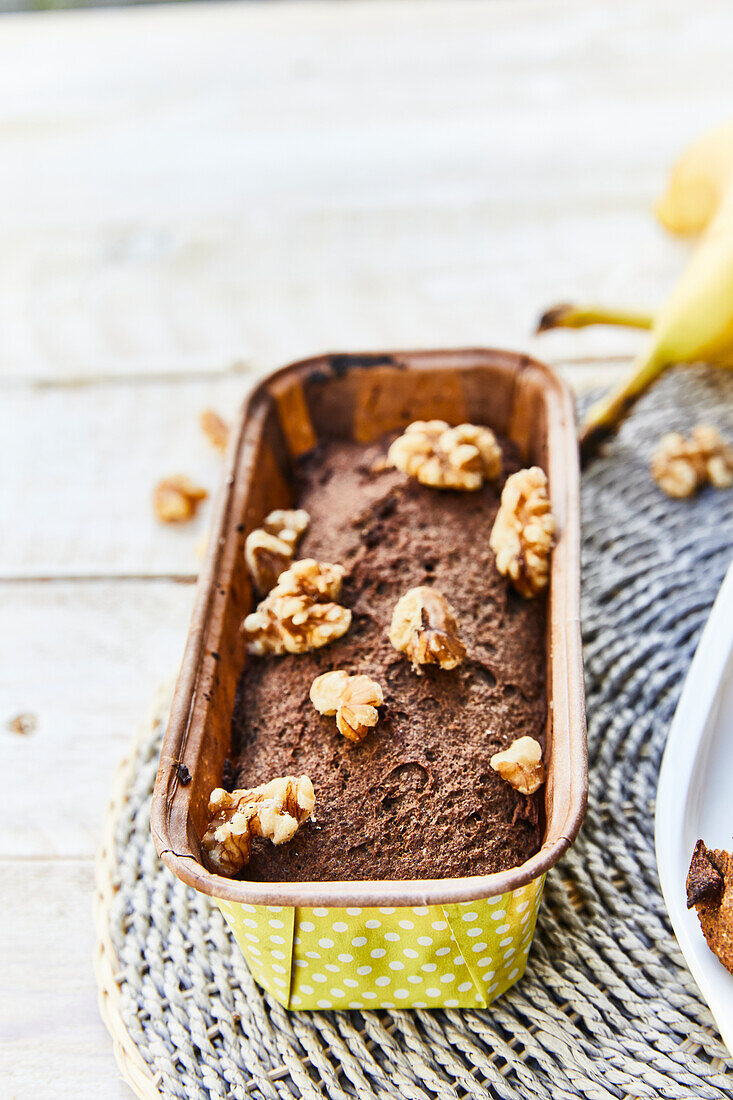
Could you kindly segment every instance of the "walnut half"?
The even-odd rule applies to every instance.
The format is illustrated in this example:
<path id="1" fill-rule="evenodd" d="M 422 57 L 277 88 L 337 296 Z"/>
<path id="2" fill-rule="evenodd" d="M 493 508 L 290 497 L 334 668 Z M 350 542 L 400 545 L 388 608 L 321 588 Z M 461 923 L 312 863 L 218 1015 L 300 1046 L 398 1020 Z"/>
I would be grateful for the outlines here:
<path id="1" fill-rule="evenodd" d="M 441 593 L 427 586 L 419 586 L 409 590 L 400 598 L 395 606 L 389 632 L 389 639 L 394 648 L 408 656 L 415 670 L 420 671 L 420 666 L 426 664 L 438 664 L 442 669 L 450 670 L 460 665 L 466 655 L 466 647 L 459 637 L 457 621 L 452 607 Z"/>
<path id="2" fill-rule="evenodd" d="M 390 446 L 387 458 L 389 464 L 430 487 L 474 491 L 480 488 L 484 480 L 498 477 L 502 467 L 501 451 L 494 434 L 487 428 L 466 423 L 452 428 L 443 420 L 415 421 Z"/>
<path id="3" fill-rule="evenodd" d="M 534 793 L 545 781 L 545 772 L 540 743 L 530 736 L 522 736 L 514 741 L 508 749 L 492 755 L 489 762 L 491 767 L 516 790 L 526 795 Z"/>
<path id="4" fill-rule="evenodd" d="M 719 489 L 733 486 L 733 449 L 725 443 L 717 429 L 708 425 L 699 425 L 693 429 L 689 440 L 677 432 L 666 433 L 661 439 L 651 461 L 651 474 L 661 489 L 669 496 L 678 499 L 690 496 L 708 481 Z"/>
<path id="5" fill-rule="evenodd" d="M 297 544 L 309 525 L 309 515 L 304 509 L 296 510 L 276 510 L 268 514 L 261 528 L 254 529 L 247 537 L 245 544 L 245 559 L 251 576 L 258 591 L 263 594 L 269 591 L 275 584 L 281 574 L 292 562 Z"/>
<path id="6" fill-rule="evenodd" d="M 310 690 L 310 697 L 316 709 L 323 715 L 336 715 L 336 724 L 340 733 L 349 740 L 359 742 L 365 737 L 371 727 L 375 726 L 379 717 L 377 709 L 384 701 L 381 686 L 364 674 L 350 675 L 342 670 L 335 670 L 320 675 L 314 680 Z"/>
<path id="7" fill-rule="evenodd" d="M 313 559 L 304 559 L 296 562 L 280 576 L 276 585 L 254 611 L 245 618 L 242 628 L 247 640 L 247 651 L 257 655 L 277 655 L 302 653 L 328 644 L 346 633 L 351 623 L 351 611 L 335 602 L 340 593 L 344 569 L 339 565 L 318 562 Z"/>
<path id="8" fill-rule="evenodd" d="M 500 505 L 489 540 L 491 549 L 495 552 L 497 571 L 509 578 L 515 589 L 526 598 L 534 597 L 547 586 L 549 578 L 549 561 L 554 535 L 555 526 L 547 491 L 547 476 L 538 466 L 519 471 L 508 478 L 502 492 Z"/>
<path id="9" fill-rule="evenodd" d="M 215 789 L 210 796 L 209 807 L 210 820 L 202 841 L 202 845 L 216 871 L 222 875 L 233 876 L 249 861 L 252 837 L 264 837 L 279 845 L 292 839 L 300 825 L 311 815 L 315 804 L 315 796 L 310 777 L 303 775 L 278 778 L 256 788 L 235 790 L 230 793 L 221 788 Z"/>

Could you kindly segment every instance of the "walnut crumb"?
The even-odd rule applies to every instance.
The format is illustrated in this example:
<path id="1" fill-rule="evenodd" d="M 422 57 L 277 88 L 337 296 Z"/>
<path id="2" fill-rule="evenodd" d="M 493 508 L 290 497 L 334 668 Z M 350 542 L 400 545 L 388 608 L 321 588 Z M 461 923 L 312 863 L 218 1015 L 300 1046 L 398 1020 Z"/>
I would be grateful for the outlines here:
<path id="1" fill-rule="evenodd" d="M 344 569 L 339 565 L 318 562 L 313 559 L 304 559 L 294 563 L 280 575 L 276 584 L 254 612 L 245 617 L 242 628 L 247 640 L 247 651 L 256 655 L 277 655 L 302 653 L 328 644 L 345 634 L 351 624 L 351 611 L 336 602 L 340 593 Z"/>
<path id="2" fill-rule="evenodd" d="M 482 486 L 484 479 L 494 479 L 500 475 L 502 466 L 501 452 L 494 433 L 487 428 L 470 424 L 451 427 L 444 420 L 414 421 L 390 446 L 387 458 L 389 464 L 430 487 L 474 491 Z"/>
<path id="3" fill-rule="evenodd" d="M 307 775 L 298 777 L 290 776 L 278 778 L 256 788 L 235 790 L 230 793 L 222 788 L 214 789 L 209 800 L 209 824 L 202 840 L 202 845 L 217 873 L 229 876 L 237 874 L 249 860 L 252 837 L 264 837 L 279 845 L 291 840 L 302 823 L 310 817 L 315 805 L 315 797 L 312 782 Z"/>
<path id="4" fill-rule="evenodd" d="M 297 544 L 309 525 L 309 515 L 304 509 L 296 510 L 276 510 L 268 514 L 261 527 L 250 532 L 245 542 L 245 558 L 249 572 L 258 591 L 264 594 L 273 587 L 282 573 L 291 565 Z"/>
<path id="5" fill-rule="evenodd" d="M 542 756 L 542 750 L 538 741 L 530 736 L 522 736 L 514 741 L 507 750 L 491 755 L 490 766 L 516 790 L 525 795 L 533 794 L 545 781 L 545 771 Z"/>
<path id="6" fill-rule="evenodd" d="M 223 418 L 212 409 L 207 409 L 201 412 L 199 419 L 199 423 L 202 430 L 211 444 L 218 450 L 222 452 L 226 451 L 230 434 L 230 430 L 229 426 Z"/>
<path id="7" fill-rule="evenodd" d="M 538 466 L 519 471 L 508 478 L 502 492 L 500 505 L 489 540 L 490 546 L 495 553 L 497 569 L 502 575 L 507 576 L 517 591 L 526 598 L 534 597 L 547 586 L 549 578 L 549 562 L 555 527 L 547 491 L 547 476 Z"/>
<path id="8" fill-rule="evenodd" d="M 35 714 L 31 712 L 19 714 L 7 722 L 7 727 L 10 732 L 24 736 L 35 732 L 37 727 L 37 718 Z"/>
<path id="9" fill-rule="evenodd" d="M 693 429 L 689 439 L 677 432 L 666 433 L 661 439 L 651 461 L 651 474 L 661 489 L 671 497 L 680 499 L 691 496 L 699 488 L 708 482 L 719 489 L 733 486 L 733 448 L 726 444 L 717 429 L 708 425 L 699 425 Z"/>
<path id="10" fill-rule="evenodd" d="M 155 488 L 153 498 L 154 509 L 157 519 L 164 523 L 174 523 L 185 522 L 194 516 L 200 502 L 208 496 L 207 490 L 199 486 L 188 477 L 181 475 L 176 475 L 161 480 Z"/>
<path id="11" fill-rule="evenodd" d="M 457 621 L 452 607 L 441 593 L 427 586 L 419 586 L 409 590 L 400 598 L 395 606 L 389 633 L 389 639 L 394 648 L 408 656 L 415 670 L 419 672 L 421 665 L 434 663 L 447 671 L 460 665 L 466 655 L 466 647 L 459 637 Z"/>
<path id="12" fill-rule="evenodd" d="M 364 674 L 350 675 L 342 670 L 335 670 L 320 675 L 314 680 L 310 690 L 310 698 L 319 713 L 329 716 L 335 714 L 337 728 L 342 735 L 351 741 L 358 742 L 364 738 L 371 727 L 375 726 L 379 717 L 377 709 L 384 701 L 381 686 Z"/>

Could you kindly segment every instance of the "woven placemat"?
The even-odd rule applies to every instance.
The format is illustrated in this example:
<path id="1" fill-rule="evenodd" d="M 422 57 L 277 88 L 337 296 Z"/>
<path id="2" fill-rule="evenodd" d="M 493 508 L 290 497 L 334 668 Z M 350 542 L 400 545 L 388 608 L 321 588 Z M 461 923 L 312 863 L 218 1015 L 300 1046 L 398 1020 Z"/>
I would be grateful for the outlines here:
<path id="1" fill-rule="evenodd" d="M 486 1011 L 287 1012 L 256 987 L 216 907 L 175 879 L 158 861 L 149 833 L 149 810 L 167 701 L 161 700 L 118 776 L 98 865 L 97 964 L 102 1010 L 114 1040 L 121 1071 L 141 1097 L 322 1098 L 508 1098 L 729 1097 L 733 1088 L 727 1053 L 677 946 L 659 889 L 653 842 L 654 796 L 666 734 L 696 642 L 732 555 L 733 491 L 704 490 L 694 500 L 671 501 L 658 490 L 647 473 L 650 453 L 662 432 L 709 421 L 733 439 L 733 374 L 698 367 L 669 372 L 643 400 L 618 436 L 583 478 L 583 618 L 589 727 L 590 798 L 587 818 L 578 843 L 549 876 L 527 974 Z"/>

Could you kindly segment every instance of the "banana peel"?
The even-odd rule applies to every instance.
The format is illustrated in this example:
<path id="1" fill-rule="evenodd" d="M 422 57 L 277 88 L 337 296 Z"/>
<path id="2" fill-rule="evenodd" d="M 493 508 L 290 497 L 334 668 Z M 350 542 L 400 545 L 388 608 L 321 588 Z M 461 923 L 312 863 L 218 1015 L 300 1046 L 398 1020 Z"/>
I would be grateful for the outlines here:
<path id="1" fill-rule="evenodd" d="M 543 315 L 537 331 L 557 327 L 579 328 L 589 324 L 618 324 L 649 329 L 649 336 L 626 381 L 590 409 L 580 431 L 581 460 L 587 460 L 595 453 L 602 440 L 612 433 L 647 387 L 672 364 L 699 361 L 730 367 L 733 363 L 733 124 L 715 130 L 690 147 L 673 168 L 665 192 L 654 209 L 662 224 L 677 235 L 704 232 L 676 286 L 653 319 L 630 311 L 611 311 L 595 307 L 559 306 Z"/>

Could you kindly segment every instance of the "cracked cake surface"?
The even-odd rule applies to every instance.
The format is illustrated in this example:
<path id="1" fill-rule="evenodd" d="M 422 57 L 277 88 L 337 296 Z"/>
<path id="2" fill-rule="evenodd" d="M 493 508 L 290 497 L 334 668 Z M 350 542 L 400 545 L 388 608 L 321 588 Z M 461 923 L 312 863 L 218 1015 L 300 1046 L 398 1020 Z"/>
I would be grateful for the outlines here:
<path id="1" fill-rule="evenodd" d="M 513 789 L 490 765 L 490 758 L 523 736 L 535 737 L 544 747 L 546 711 L 545 670 L 545 598 L 523 599 L 499 573 L 488 541 L 506 478 L 522 467 L 515 446 L 501 439 L 503 474 L 472 493 L 428 487 L 381 463 L 394 435 L 367 447 L 338 439 L 321 446 L 298 465 L 295 504 L 310 513 L 310 525 L 298 551 L 302 557 L 338 563 L 346 569 L 339 601 L 353 616 L 347 633 L 326 647 L 292 656 L 250 656 L 239 682 L 233 718 L 230 786 L 252 788 L 278 775 L 309 775 L 317 794 L 316 812 L 287 845 L 276 847 L 255 838 L 244 874 L 250 879 L 272 881 L 440 878 L 490 873 L 520 865 L 541 846 L 542 789 L 529 797 Z M 468 654 L 457 668 L 422 665 L 419 675 L 387 636 L 396 602 L 412 587 L 432 586 L 447 598 L 455 612 Z M 383 687 L 384 701 L 378 722 L 358 744 L 340 735 L 333 719 L 317 712 L 308 695 L 315 677 L 334 669 L 370 677 Z"/>

